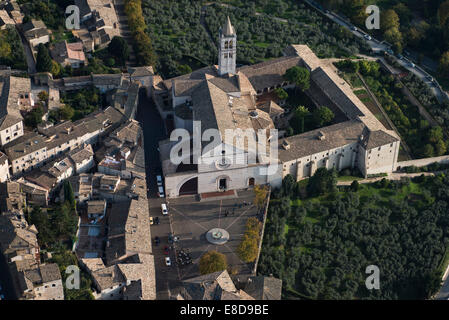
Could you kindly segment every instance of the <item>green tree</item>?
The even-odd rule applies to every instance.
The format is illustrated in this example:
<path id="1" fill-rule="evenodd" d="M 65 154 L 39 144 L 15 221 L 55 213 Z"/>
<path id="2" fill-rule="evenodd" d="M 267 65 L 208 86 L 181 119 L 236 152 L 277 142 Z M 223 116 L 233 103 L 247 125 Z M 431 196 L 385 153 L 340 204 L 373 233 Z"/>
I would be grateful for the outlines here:
<path id="1" fill-rule="evenodd" d="M 301 122 L 301 133 L 303 133 L 305 129 L 304 127 L 304 123 L 305 117 L 307 117 L 310 113 L 308 109 L 306 107 L 302 106 L 298 106 L 295 111 L 295 115 Z"/>
<path id="2" fill-rule="evenodd" d="M 257 239 L 246 234 L 244 234 L 242 242 L 240 244 L 237 249 L 237 253 L 241 260 L 247 263 L 254 262 L 257 257 L 258 251 L 258 241 Z"/>
<path id="3" fill-rule="evenodd" d="M 442 140 L 438 140 L 435 145 L 435 149 L 436 153 L 437 156 L 441 156 L 445 154 L 447 150 L 445 142 Z"/>
<path id="4" fill-rule="evenodd" d="M 65 180 L 64 183 L 64 201 L 68 202 L 72 207 L 75 211 L 76 209 L 76 203 L 74 194 L 71 183 L 69 181 Z"/>
<path id="5" fill-rule="evenodd" d="M 308 69 L 302 67 L 296 66 L 293 67 L 288 69 L 285 74 L 284 77 L 289 82 L 294 84 L 298 87 L 303 91 L 309 89 L 310 85 L 310 73 Z"/>
<path id="6" fill-rule="evenodd" d="M 357 180 L 354 180 L 351 184 L 350 188 L 351 188 L 352 191 L 357 192 L 359 188 L 359 184 Z"/>
<path id="7" fill-rule="evenodd" d="M 36 70 L 39 72 L 51 72 L 53 67 L 52 59 L 51 58 L 49 54 L 49 52 L 46 46 L 41 43 L 38 47 L 38 51 L 36 61 Z"/>
<path id="8" fill-rule="evenodd" d="M 429 131 L 429 137 L 428 135 L 429 142 L 436 143 L 440 140 L 442 140 L 444 136 L 443 135 L 443 131 L 441 127 L 439 126 L 434 126 L 436 127 L 432 127 Z"/>
<path id="9" fill-rule="evenodd" d="M 73 118 L 75 113 L 75 111 L 71 106 L 67 105 L 63 105 L 59 110 L 59 115 L 60 119 L 65 120 L 69 120 Z"/>
<path id="10" fill-rule="evenodd" d="M 381 15 L 381 29 L 385 32 L 390 29 L 399 29 L 400 25 L 400 22 L 399 17 L 396 12 L 392 9 L 388 9 L 390 10 L 383 11 Z"/>
<path id="11" fill-rule="evenodd" d="M 200 272 L 202 275 L 225 270 L 227 269 L 227 266 L 226 257 L 222 254 L 216 251 L 210 251 L 206 253 L 200 258 L 199 264 L 199 268 Z"/>
<path id="12" fill-rule="evenodd" d="M 288 97 L 288 93 L 282 88 L 276 88 L 274 91 L 279 99 L 282 100 L 286 100 Z"/>
<path id="13" fill-rule="evenodd" d="M 43 108 L 40 104 L 36 104 L 38 105 L 30 112 L 25 116 L 25 125 L 29 127 L 36 128 L 38 124 L 42 123 L 42 117 L 44 116 L 44 112 Z"/>
<path id="14" fill-rule="evenodd" d="M 38 95 L 38 97 L 41 102 L 46 102 L 44 103 L 48 102 L 49 96 L 47 92 L 48 91 L 40 91 Z"/>
<path id="15" fill-rule="evenodd" d="M 449 77 L 449 51 L 443 53 L 440 59 L 439 64 L 439 71 L 442 76 Z"/>
<path id="16" fill-rule="evenodd" d="M 422 151 L 422 155 L 426 157 L 433 157 L 434 155 L 434 149 L 432 145 L 428 144 L 426 144 L 423 149 Z"/>
<path id="17" fill-rule="evenodd" d="M 335 116 L 334 114 L 328 107 L 322 106 L 322 107 L 315 109 L 312 115 L 315 123 L 317 127 L 322 127 L 332 122 Z"/>
<path id="18" fill-rule="evenodd" d="M 319 168 L 315 173 L 309 180 L 307 186 L 307 192 L 313 196 L 317 196 L 331 192 L 333 192 L 336 190 L 337 178 L 337 173 L 335 169 L 328 170 L 325 168 Z"/>
<path id="19" fill-rule="evenodd" d="M 127 43 L 126 40 L 121 37 L 115 35 L 109 44 L 108 47 L 108 52 L 118 60 L 122 66 L 124 66 L 129 57 L 130 51 Z"/>
<path id="20" fill-rule="evenodd" d="M 445 26 L 446 21 L 449 17 L 449 0 L 447 0 L 442 3 L 441 4 L 438 9 L 438 21 L 441 27 Z"/>
<path id="21" fill-rule="evenodd" d="M 178 66 L 178 69 L 181 74 L 188 74 L 192 73 L 192 70 L 190 66 L 186 64 L 182 64 Z"/>

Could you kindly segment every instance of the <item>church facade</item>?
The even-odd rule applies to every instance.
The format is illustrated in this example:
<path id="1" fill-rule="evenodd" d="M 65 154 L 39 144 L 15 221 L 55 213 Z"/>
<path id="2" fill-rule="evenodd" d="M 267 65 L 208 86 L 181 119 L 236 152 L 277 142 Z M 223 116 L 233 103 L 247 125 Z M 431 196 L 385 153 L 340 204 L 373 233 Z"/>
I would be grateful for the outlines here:
<path id="1" fill-rule="evenodd" d="M 168 139 L 160 142 L 159 147 L 167 197 L 176 197 L 189 194 L 203 194 L 244 189 L 257 184 L 269 184 L 275 187 L 280 186 L 284 177 L 289 174 L 298 180 L 310 177 L 319 167 L 334 168 L 338 170 L 357 167 L 365 175 L 395 171 L 399 151 L 400 139 L 394 131 L 386 129 L 353 92 L 351 88 L 331 67 L 321 60 L 305 45 L 292 45 L 286 48 L 283 57 L 250 66 L 236 67 L 237 35 L 229 18 L 219 32 L 219 50 L 218 65 L 205 67 L 183 76 L 165 80 L 158 78 L 153 79 L 152 96 L 163 118 L 172 122 L 175 128 L 187 130 L 192 136 L 207 137 L 210 132 L 216 132 L 218 136 L 215 146 L 206 152 L 195 153 L 195 146 L 206 146 L 206 141 L 190 141 L 191 153 L 180 163 L 174 163 L 172 155 L 179 142 Z M 283 78 L 288 69 L 295 66 L 307 67 L 311 74 L 311 88 L 306 93 L 317 106 L 325 105 L 341 113 L 343 119 L 340 123 L 291 137 L 278 139 L 276 125 L 284 110 L 274 101 L 267 98 L 274 89 L 295 87 Z M 262 132 L 267 135 L 256 135 L 257 149 L 248 145 L 242 132 Z M 229 131 L 235 135 L 230 138 Z"/>

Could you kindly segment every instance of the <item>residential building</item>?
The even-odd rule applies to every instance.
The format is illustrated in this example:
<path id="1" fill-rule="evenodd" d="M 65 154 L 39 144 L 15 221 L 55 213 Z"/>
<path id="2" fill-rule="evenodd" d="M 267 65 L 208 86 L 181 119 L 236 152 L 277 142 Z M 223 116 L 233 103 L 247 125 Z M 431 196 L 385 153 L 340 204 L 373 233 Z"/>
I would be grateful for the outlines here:
<path id="1" fill-rule="evenodd" d="M 16 176 L 41 166 L 66 152 L 77 148 L 85 144 L 94 144 L 98 142 L 99 137 L 108 134 L 118 126 L 123 119 L 123 115 L 111 106 L 104 110 L 96 112 L 83 119 L 74 122 L 67 121 L 57 125 L 31 133 L 17 141 L 5 147 L 5 151 L 10 162 L 12 175 Z M 87 168 L 92 164 L 92 160 L 86 160 L 86 162 L 76 165 Z M 85 155 L 82 151 L 79 155 Z"/>
<path id="2" fill-rule="evenodd" d="M 23 292 L 23 298 L 30 300 L 64 300 L 64 294 L 62 278 L 57 264 L 53 263 L 54 264 L 43 264 L 34 269 L 24 271 L 20 273 L 21 277 L 21 289 Z"/>
<path id="3" fill-rule="evenodd" d="M 89 200 L 87 203 L 87 213 L 89 221 L 94 224 L 105 217 L 106 211 L 106 204 L 107 204 L 105 200 Z"/>
<path id="4" fill-rule="evenodd" d="M 60 64 L 65 67 L 70 65 L 74 70 L 81 67 L 87 65 L 87 60 L 83 50 L 83 45 L 81 42 L 69 43 L 67 41 L 63 41 L 55 44 L 51 49 L 51 55 L 54 60 Z"/>
<path id="5" fill-rule="evenodd" d="M 244 291 L 237 289 L 227 270 L 224 270 L 196 277 L 182 281 L 182 286 L 181 291 L 176 298 L 179 300 L 256 300 Z"/>
<path id="6" fill-rule="evenodd" d="M 120 36 L 119 23 L 114 4 L 112 0 L 75 0 L 75 4 L 80 10 L 80 20 L 87 30 L 82 33 L 81 39 L 87 48 L 96 47 L 101 49 L 107 46 L 114 36 Z"/>
<path id="7" fill-rule="evenodd" d="M 23 118 L 20 112 L 22 108 L 26 108 L 30 105 L 33 107 L 34 103 L 31 98 L 31 84 L 30 79 L 11 76 L 6 76 L 0 77 L 0 90 L 1 94 L 0 101 L 0 145 L 3 146 L 19 138 L 24 135 L 23 126 Z"/>
<path id="8" fill-rule="evenodd" d="M 9 166 L 8 158 L 7 157 L 4 153 L 0 152 L 0 183 L 4 182 L 10 179 Z"/>
<path id="9" fill-rule="evenodd" d="M 11 18 L 6 10 L 0 10 L 0 29 L 6 29 L 6 27 L 11 26 L 15 26 L 16 22 Z"/>
<path id="10" fill-rule="evenodd" d="M 50 42 L 51 31 L 47 29 L 47 28 L 43 21 L 37 20 L 32 19 L 32 20 L 22 25 L 23 33 L 31 48 L 35 48 L 40 44 L 45 44 Z"/>

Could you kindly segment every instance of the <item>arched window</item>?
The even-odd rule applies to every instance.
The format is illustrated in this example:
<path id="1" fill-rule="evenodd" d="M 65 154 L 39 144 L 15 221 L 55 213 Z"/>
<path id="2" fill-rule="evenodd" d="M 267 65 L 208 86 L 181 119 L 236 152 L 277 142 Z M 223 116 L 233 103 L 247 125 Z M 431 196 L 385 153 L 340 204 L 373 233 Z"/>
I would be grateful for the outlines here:
<path id="1" fill-rule="evenodd" d="M 233 40 L 229 41 L 229 49 L 232 49 L 233 47 L 233 41 L 231 41 Z"/>
<path id="2" fill-rule="evenodd" d="M 224 47 L 226 49 L 228 49 L 228 45 L 230 45 L 228 43 L 230 42 L 226 41 L 225 40 Z"/>

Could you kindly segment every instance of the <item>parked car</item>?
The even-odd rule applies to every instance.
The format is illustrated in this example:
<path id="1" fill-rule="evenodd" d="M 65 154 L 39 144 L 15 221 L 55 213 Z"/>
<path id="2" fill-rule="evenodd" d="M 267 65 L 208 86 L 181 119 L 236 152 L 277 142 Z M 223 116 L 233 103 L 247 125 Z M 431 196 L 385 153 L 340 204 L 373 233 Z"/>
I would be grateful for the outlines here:
<path id="1" fill-rule="evenodd" d="M 409 61 L 409 66 L 413 68 L 415 68 L 415 66 L 416 66 L 413 62 Z"/>
<path id="2" fill-rule="evenodd" d="M 372 38 L 370 35 L 366 34 L 365 33 L 364 38 L 369 41 L 373 39 Z"/>
<path id="3" fill-rule="evenodd" d="M 432 76 L 426 76 L 427 80 L 429 80 L 431 82 L 435 81 L 434 80 Z"/>
<path id="4" fill-rule="evenodd" d="M 157 178 L 157 184 L 160 188 L 162 185 L 162 176 L 161 175 L 157 175 L 156 180 Z"/>
<path id="5" fill-rule="evenodd" d="M 165 255 L 169 255 L 169 247 L 168 246 L 164 246 L 164 253 Z"/>
<path id="6" fill-rule="evenodd" d="M 158 189 L 158 195 L 160 198 L 164 198 L 165 197 L 164 188 L 161 186 L 159 186 Z"/>
<path id="7" fill-rule="evenodd" d="M 358 31 L 358 28 L 356 26 L 352 26 L 351 29 L 353 31 Z"/>
<path id="8" fill-rule="evenodd" d="M 160 240 L 160 239 L 157 235 L 154 239 L 156 247 L 158 244 L 159 246 Z"/>
<path id="9" fill-rule="evenodd" d="M 154 220 L 154 224 L 157 225 L 159 224 L 159 217 L 155 217 Z"/>
<path id="10" fill-rule="evenodd" d="M 149 222 L 150 220 L 150 225 L 153 225 L 154 224 L 153 217 L 150 216 Z"/>
<path id="11" fill-rule="evenodd" d="M 161 206 L 161 210 L 163 215 L 167 215 L 168 213 L 168 209 L 166 204 L 164 203 L 162 203 Z"/>
<path id="12" fill-rule="evenodd" d="M 171 261 L 170 257 L 165 257 L 165 260 L 166 266 L 171 266 Z"/>

